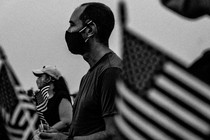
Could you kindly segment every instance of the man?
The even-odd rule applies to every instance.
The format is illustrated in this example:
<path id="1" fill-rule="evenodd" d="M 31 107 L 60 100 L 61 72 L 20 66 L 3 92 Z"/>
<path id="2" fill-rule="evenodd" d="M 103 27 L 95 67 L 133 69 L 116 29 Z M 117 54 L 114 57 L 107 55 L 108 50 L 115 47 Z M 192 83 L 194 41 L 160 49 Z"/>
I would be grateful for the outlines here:
<path id="1" fill-rule="evenodd" d="M 192 19 L 202 17 L 200 16 L 206 15 L 210 16 L 210 0 L 161 0 L 162 4 L 168 8 L 185 17 L 190 18 Z M 210 85 L 210 62 L 209 64 L 210 56 L 210 50 L 208 49 L 209 50 L 205 50 L 202 56 L 201 56 L 189 67 L 189 71 L 203 81 Z"/>
<path id="2" fill-rule="evenodd" d="M 90 69 L 88 70 L 87 74 L 83 76 L 80 84 L 80 88 L 73 107 L 73 119 L 70 128 L 69 136 L 59 133 L 41 133 L 40 137 L 43 139 L 65 140 L 67 139 L 72 140 L 102 140 L 106 139 L 109 140 L 117 138 L 117 133 L 116 129 L 114 125 L 114 115 L 116 115 L 116 110 L 114 102 L 116 93 L 115 82 L 119 75 L 121 71 L 121 61 L 119 57 L 109 48 L 109 38 L 112 31 L 114 27 L 114 16 L 110 8 L 103 4 L 99 3 L 85 3 L 75 9 L 70 19 L 70 26 L 65 35 L 66 40 L 69 51 L 74 54 L 82 55 L 85 61 L 90 65 Z"/>

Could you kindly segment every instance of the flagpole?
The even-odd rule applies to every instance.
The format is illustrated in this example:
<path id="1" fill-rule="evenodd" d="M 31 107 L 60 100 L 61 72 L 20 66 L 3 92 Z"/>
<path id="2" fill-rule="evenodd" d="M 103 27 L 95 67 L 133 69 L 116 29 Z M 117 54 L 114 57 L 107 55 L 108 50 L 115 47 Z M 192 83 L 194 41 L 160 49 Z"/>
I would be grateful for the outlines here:
<path id="1" fill-rule="evenodd" d="M 124 0 L 121 0 L 119 3 L 118 9 L 119 15 L 120 30 L 121 33 L 120 34 L 121 42 L 120 47 L 121 45 L 121 50 L 125 49 L 124 48 L 124 35 L 126 27 L 127 17 L 126 8 Z M 123 50 L 121 54 L 121 55 L 123 59 L 124 52 Z"/>
<path id="2" fill-rule="evenodd" d="M 2 60 L 6 60 L 6 56 L 1 46 L 0 47 L 0 59 Z"/>
<path id="3" fill-rule="evenodd" d="M 120 0 L 119 6 L 120 20 L 121 27 L 124 28 L 126 24 L 127 20 L 126 10 L 125 6 L 125 2 L 122 0 L 121 2 Z"/>

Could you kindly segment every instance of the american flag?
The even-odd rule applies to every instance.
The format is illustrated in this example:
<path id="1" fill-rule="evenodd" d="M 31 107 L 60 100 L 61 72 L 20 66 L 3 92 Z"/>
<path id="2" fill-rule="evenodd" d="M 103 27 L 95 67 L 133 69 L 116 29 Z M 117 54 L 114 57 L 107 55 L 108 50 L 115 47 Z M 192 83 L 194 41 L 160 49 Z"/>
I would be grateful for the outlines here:
<path id="1" fill-rule="evenodd" d="M 36 106 L 37 112 L 39 116 L 41 123 L 46 124 L 48 124 L 45 118 L 43 113 L 47 110 L 48 97 L 49 97 L 48 91 L 50 86 L 46 86 L 42 88 L 39 92 L 35 94 L 36 104 L 37 104 Z"/>
<path id="2" fill-rule="evenodd" d="M 6 132 L 10 140 L 30 140 L 32 137 L 34 133 L 37 128 L 38 116 L 36 113 L 35 106 L 30 99 L 22 89 L 21 91 L 20 84 L 6 61 L 6 60 L 1 59 L 0 62 L 0 115 L 2 121 L 3 119 L 3 123 L 6 130 Z"/>
<path id="3" fill-rule="evenodd" d="M 168 140 L 172 139 L 179 140 L 199 140 L 210 139 L 210 87 L 189 73 L 186 67 L 178 60 L 144 38 L 136 35 L 123 25 L 122 24 L 123 36 L 123 71 L 121 79 L 117 83 L 117 87 L 119 94 L 116 99 L 116 104 L 119 111 L 119 115 L 115 119 L 117 125 L 122 135 L 125 139 L 134 140 L 148 139 L 155 140 Z"/>

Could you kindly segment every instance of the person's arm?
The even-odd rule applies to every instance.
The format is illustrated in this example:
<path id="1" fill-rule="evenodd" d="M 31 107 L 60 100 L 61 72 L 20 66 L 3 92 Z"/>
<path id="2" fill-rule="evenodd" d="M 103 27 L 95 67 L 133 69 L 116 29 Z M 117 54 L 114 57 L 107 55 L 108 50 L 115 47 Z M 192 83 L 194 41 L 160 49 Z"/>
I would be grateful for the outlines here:
<path id="1" fill-rule="evenodd" d="M 117 131 L 117 130 L 114 124 L 115 124 L 114 121 L 114 116 L 110 116 L 108 117 L 109 116 L 105 117 L 104 116 L 105 126 L 106 127 L 104 131 L 102 131 L 86 136 L 77 136 L 73 138 L 70 138 L 66 135 L 62 133 L 57 132 L 55 133 L 43 132 L 40 134 L 40 138 L 43 140 L 121 140 L 118 138 Z"/>
<path id="2" fill-rule="evenodd" d="M 42 140 L 68 140 L 68 135 L 62 133 L 56 132 L 52 133 L 46 132 L 41 132 L 39 136 L 41 139 Z"/>
<path id="3" fill-rule="evenodd" d="M 59 131 L 60 130 L 61 130 L 70 124 L 72 120 L 72 106 L 69 100 L 68 100 L 64 98 L 60 101 L 62 102 L 59 104 L 59 112 L 60 120 L 62 120 L 58 122 L 51 127 Z"/>
<path id="4" fill-rule="evenodd" d="M 101 132 L 96 133 L 86 136 L 77 136 L 71 139 L 74 140 L 117 140 L 117 131 L 114 124 L 114 116 L 109 116 L 111 117 L 106 117 L 104 118 L 106 129 L 103 131 L 99 131 Z"/>

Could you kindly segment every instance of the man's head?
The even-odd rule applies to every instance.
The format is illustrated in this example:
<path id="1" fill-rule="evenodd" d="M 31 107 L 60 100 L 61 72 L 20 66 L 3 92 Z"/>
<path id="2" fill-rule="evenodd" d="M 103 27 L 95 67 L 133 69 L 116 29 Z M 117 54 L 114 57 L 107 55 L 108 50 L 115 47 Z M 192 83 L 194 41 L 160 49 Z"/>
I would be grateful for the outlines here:
<path id="1" fill-rule="evenodd" d="M 97 3 L 93 2 L 94 3 L 85 3 L 80 6 L 82 7 L 86 7 L 83 12 L 80 16 L 81 21 L 82 19 L 83 24 L 87 22 L 89 20 L 93 21 L 94 24 L 95 22 L 97 29 L 97 36 L 100 42 L 107 44 L 108 42 L 108 40 L 114 27 L 115 21 L 114 16 L 110 8 L 107 6 L 101 3 Z"/>
<path id="2" fill-rule="evenodd" d="M 114 16 L 112 12 L 109 7 L 101 3 L 85 3 L 76 8 L 71 17 L 69 23 L 70 21 L 70 26 L 66 33 L 66 36 L 65 36 L 68 47 L 71 52 L 75 54 L 83 54 L 88 51 L 89 48 L 88 43 L 90 43 L 89 40 L 93 39 L 100 43 L 104 44 L 104 45 L 108 46 L 108 41 L 112 31 L 114 27 Z"/>

